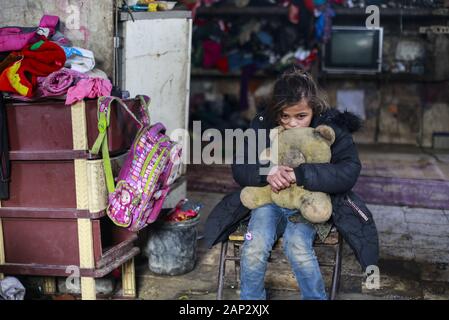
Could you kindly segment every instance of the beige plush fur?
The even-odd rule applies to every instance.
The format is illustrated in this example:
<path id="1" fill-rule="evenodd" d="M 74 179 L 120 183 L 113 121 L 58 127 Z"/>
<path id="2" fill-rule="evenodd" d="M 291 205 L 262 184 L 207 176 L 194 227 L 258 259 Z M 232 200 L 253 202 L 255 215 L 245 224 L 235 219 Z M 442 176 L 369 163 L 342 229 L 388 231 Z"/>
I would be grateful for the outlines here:
<path id="1" fill-rule="evenodd" d="M 264 150 L 260 156 L 260 160 L 268 160 L 273 164 L 288 166 L 294 168 L 303 163 L 328 163 L 331 158 L 331 152 L 330 147 L 335 139 L 335 134 L 332 128 L 328 126 L 322 125 L 315 128 L 302 128 L 284 129 L 281 127 L 277 127 L 270 132 L 270 138 L 272 142 L 271 148 Z M 321 192 L 314 192 L 306 190 L 295 183 L 278 193 L 272 191 L 270 185 L 263 187 L 245 187 L 242 191 L 240 197 L 243 204 L 250 209 L 254 209 L 273 202 L 281 207 L 292 209 L 298 209 L 305 218 L 313 223 L 319 223 L 327 221 L 330 217 L 332 212 L 332 207 L 329 195 Z"/>

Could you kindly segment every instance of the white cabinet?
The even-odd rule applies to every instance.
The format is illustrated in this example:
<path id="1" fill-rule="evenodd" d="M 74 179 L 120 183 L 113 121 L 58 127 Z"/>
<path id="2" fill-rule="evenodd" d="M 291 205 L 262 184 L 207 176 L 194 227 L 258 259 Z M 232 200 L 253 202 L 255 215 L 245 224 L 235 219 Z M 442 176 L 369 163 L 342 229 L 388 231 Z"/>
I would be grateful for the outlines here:
<path id="1" fill-rule="evenodd" d="M 121 47 L 118 54 L 120 67 L 119 71 L 120 87 L 130 92 L 131 98 L 140 93 L 147 95 L 151 98 L 150 111 L 151 123 L 162 122 L 167 128 L 167 133 L 171 134 L 175 129 L 188 129 L 190 78 L 190 68 L 192 21 L 190 11 L 167 11 L 163 12 L 133 12 L 134 22 L 128 13 L 121 13 L 120 17 L 119 28 Z M 178 185 L 177 190 L 173 190 L 172 195 L 165 203 L 164 207 L 175 206 L 174 202 L 186 195 L 186 182 Z M 187 144 L 182 147 L 187 153 Z M 182 170 L 185 174 L 185 165 Z"/>

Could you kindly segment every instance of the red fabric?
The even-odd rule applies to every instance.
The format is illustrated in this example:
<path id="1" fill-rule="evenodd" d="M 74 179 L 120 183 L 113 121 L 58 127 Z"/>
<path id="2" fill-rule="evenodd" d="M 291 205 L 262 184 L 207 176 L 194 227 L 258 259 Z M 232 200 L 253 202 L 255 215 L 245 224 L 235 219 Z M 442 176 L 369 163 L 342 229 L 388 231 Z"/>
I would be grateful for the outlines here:
<path id="1" fill-rule="evenodd" d="M 313 0 L 304 0 L 304 4 L 307 10 L 311 12 L 313 12 L 315 8 Z"/>
<path id="2" fill-rule="evenodd" d="M 31 73 L 36 76 L 46 76 L 55 71 L 61 69 L 64 65 L 66 58 L 64 51 L 60 46 L 50 41 L 44 41 L 42 45 L 35 50 L 31 50 L 31 46 L 29 46 L 22 51 L 22 55 L 24 56 L 24 62 L 22 67 L 27 69 L 26 71 Z"/>
<path id="3" fill-rule="evenodd" d="M 27 93 L 23 94 L 19 92 L 15 89 L 7 76 L 7 72 L 14 66 L 12 65 L 4 70 L 0 76 L 0 91 L 4 91 L 22 94 L 27 97 L 32 97 L 37 86 L 37 77 L 39 76 L 44 77 L 55 71 L 61 69 L 64 65 L 66 58 L 64 51 L 59 45 L 49 41 L 44 41 L 41 46 L 31 51 L 32 44 L 16 54 L 23 56 L 23 58 L 20 62 L 20 66 L 15 74 L 18 78 L 21 85 L 28 88 Z"/>
<path id="4" fill-rule="evenodd" d="M 220 71 L 224 73 L 228 73 L 229 71 L 229 66 L 228 59 L 225 55 L 224 57 L 221 57 L 217 62 L 217 67 Z"/>
<path id="5" fill-rule="evenodd" d="M 203 43 L 203 67 L 206 68 L 211 68 L 215 66 L 221 57 L 221 44 L 217 42 L 210 40 L 204 40 Z"/>
<path id="6" fill-rule="evenodd" d="M 196 217 L 198 213 L 193 210 L 190 209 L 186 211 L 182 211 L 179 209 L 176 210 L 176 211 L 171 214 L 165 219 L 168 221 L 174 221 L 179 222 L 184 221 L 190 219 L 192 219 Z"/>

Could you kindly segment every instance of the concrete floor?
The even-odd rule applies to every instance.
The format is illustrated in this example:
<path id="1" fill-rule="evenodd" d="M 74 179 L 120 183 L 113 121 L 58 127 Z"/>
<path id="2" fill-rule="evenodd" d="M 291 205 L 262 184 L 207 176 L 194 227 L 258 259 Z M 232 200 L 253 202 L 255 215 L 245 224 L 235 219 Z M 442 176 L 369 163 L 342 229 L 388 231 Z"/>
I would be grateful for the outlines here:
<path id="1" fill-rule="evenodd" d="M 380 280 L 380 288 L 375 290 L 369 290 L 363 283 L 363 276 L 360 272 L 360 268 L 350 248 L 345 245 L 343 251 L 341 283 L 337 300 L 449 300 L 449 268 L 447 263 L 426 263 L 413 260 L 401 260 L 388 258 L 390 254 L 384 255 L 381 242 L 381 256 L 385 257 L 379 262 Z M 218 266 L 220 249 L 218 245 L 209 250 L 200 238 L 197 243 L 197 257 L 195 267 L 191 272 L 177 276 L 164 276 L 152 273 L 148 267 L 148 259 L 142 254 L 135 259 L 136 273 L 137 299 L 148 300 L 216 300 Z M 299 300 L 299 291 L 295 279 L 282 252 L 274 251 L 272 255 L 274 262 L 269 264 L 265 281 L 269 299 L 274 300 Z M 204 204 L 201 213 L 201 221 L 197 228 L 201 237 L 208 213 L 225 195 L 221 193 L 188 192 L 188 197 Z M 239 300 L 239 287 L 236 280 L 233 262 L 228 262 L 227 267 L 227 274 L 225 282 L 224 295 L 224 300 Z M 27 289 L 27 299 L 48 299 L 42 293 L 42 277 L 25 277 L 20 279 Z M 332 253 L 329 249 L 317 248 L 316 253 L 320 262 L 332 258 Z M 327 289 L 329 289 L 332 270 L 328 267 L 321 268 Z M 107 281 L 102 285 L 97 280 L 97 290 L 105 290 L 110 286 Z M 49 299 L 77 299 L 73 295 L 54 296 Z M 120 282 L 117 282 L 114 291 L 116 297 L 120 297 Z M 145 242 L 142 237 L 138 243 L 143 252 Z"/>
<path id="2" fill-rule="evenodd" d="M 449 268 L 447 264 L 441 263 L 419 263 L 412 260 L 382 260 L 379 265 L 380 271 L 380 288 L 375 290 L 369 290 L 362 283 L 362 274 L 360 274 L 360 268 L 349 247 L 345 246 L 343 253 L 343 260 L 341 284 L 337 300 L 408 300 L 423 299 L 428 300 L 449 299 Z M 136 279 L 138 294 L 138 299 L 159 299 L 168 300 L 172 299 L 201 300 L 212 300 L 216 298 L 217 278 L 219 254 L 219 245 L 211 249 L 206 248 L 202 241 L 198 239 L 197 248 L 197 259 L 195 269 L 186 274 L 177 276 L 163 276 L 151 273 L 148 268 L 146 258 L 142 256 L 136 260 Z M 294 300 L 299 299 L 299 292 L 294 277 L 281 255 L 276 263 L 270 263 L 267 271 L 266 286 L 270 299 Z M 188 197 L 196 201 L 202 202 L 204 206 L 201 212 L 201 222 L 198 228 L 199 234 L 202 234 L 205 221 L 209 212 L 224 195 L 219 193 L 189 192 Z M 228 263 L 224 294 L 226 300 L 239 299 L 239 291 L 235 279 L 234 269 L 232 263 Z M 328 287 L 331 279 L 331 268 L 322 267 L 323 276 Z M 316 251 L 319 259 L 326 259 L 329 255 L 328 251 Z"/>

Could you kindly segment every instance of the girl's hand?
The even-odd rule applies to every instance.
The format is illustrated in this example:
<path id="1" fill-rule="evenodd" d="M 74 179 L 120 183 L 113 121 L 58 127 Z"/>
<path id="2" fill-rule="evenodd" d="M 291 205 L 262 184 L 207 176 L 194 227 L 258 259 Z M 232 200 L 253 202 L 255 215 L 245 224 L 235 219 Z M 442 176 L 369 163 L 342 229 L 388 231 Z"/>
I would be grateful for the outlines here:
<path id="1" fill-rule="evenodd" d="M 294 175 L 293 169 L 286 166 L 276 166 L 271 169 L 269 174 L 267 178 L 267 181 L 270 185 L 273 191 L 276 193 L 288 187 L 293 183 L 296 182 L 295 173 Z"/>

